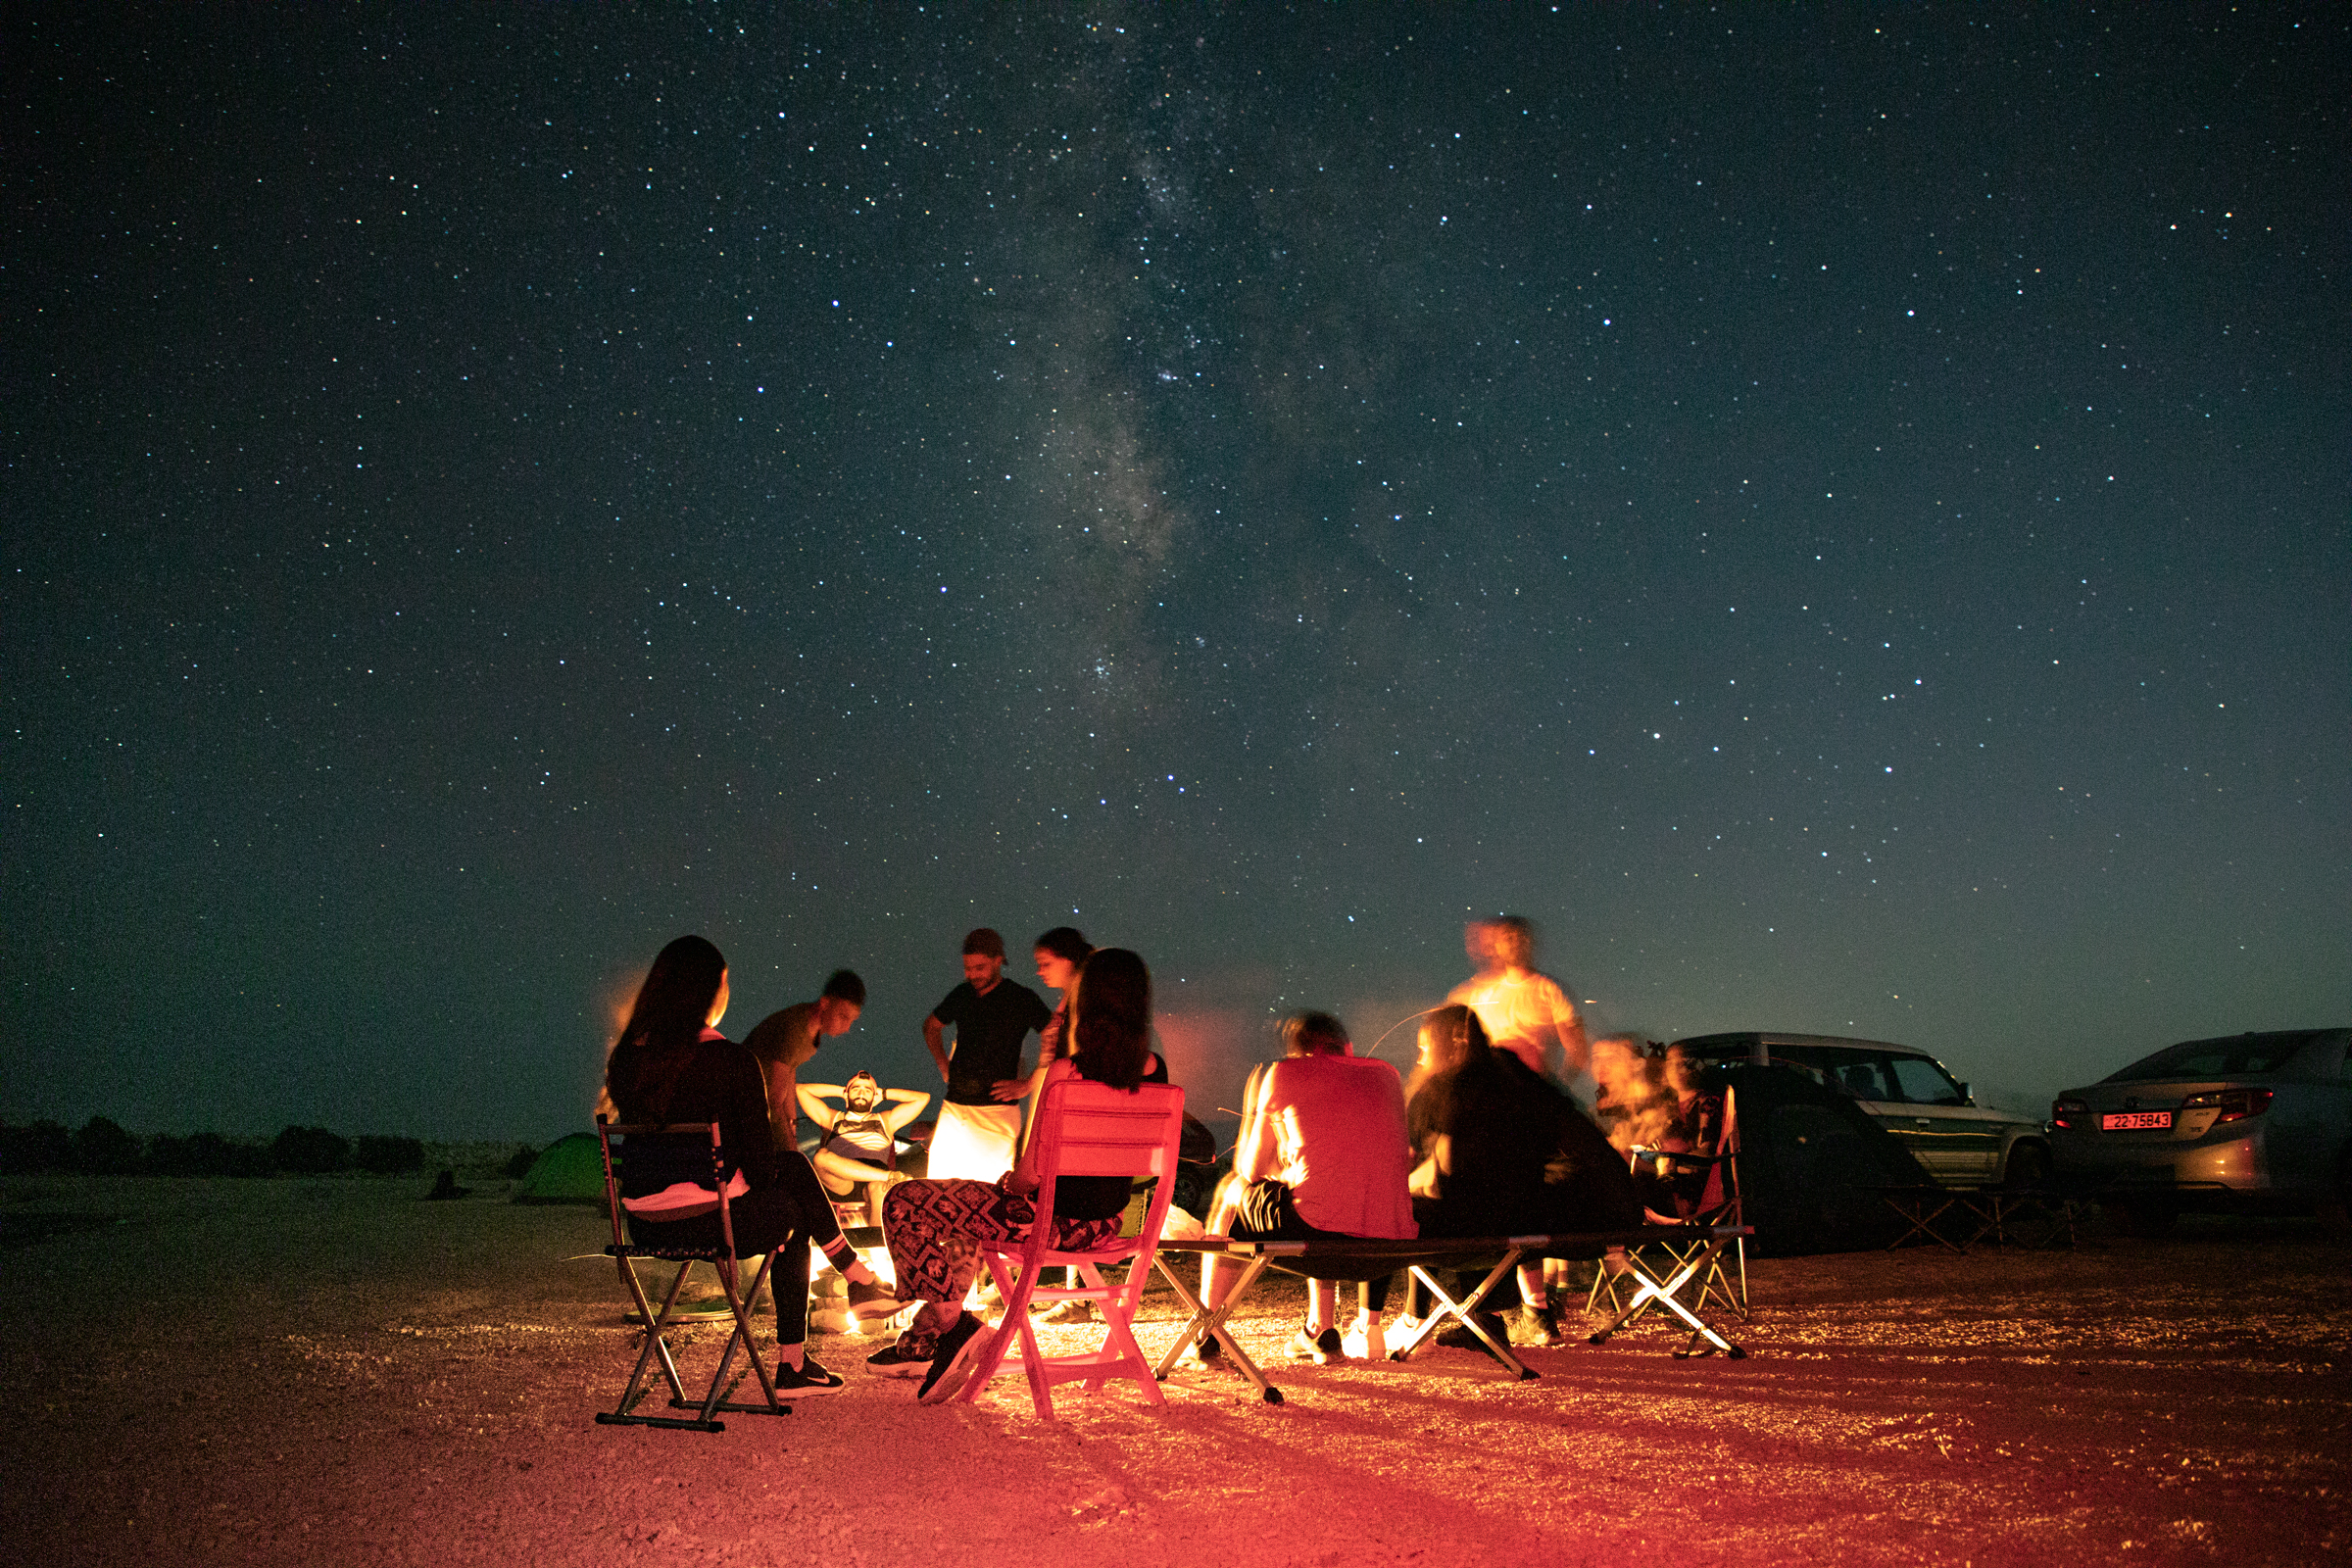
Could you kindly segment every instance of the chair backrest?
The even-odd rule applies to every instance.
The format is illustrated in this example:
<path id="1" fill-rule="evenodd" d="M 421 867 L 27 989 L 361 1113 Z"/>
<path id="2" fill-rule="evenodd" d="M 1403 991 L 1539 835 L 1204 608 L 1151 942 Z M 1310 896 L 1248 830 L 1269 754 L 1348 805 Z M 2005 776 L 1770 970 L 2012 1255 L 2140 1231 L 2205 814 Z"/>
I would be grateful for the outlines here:
<path id="1" fill-rule="evenodd" d="M 1156 1179 L 1141 1234 L 1149 1245 L 1155 1244 L 1174 1188 L 1183 1133 L 1184 1091 L 1170 1085 L 1145 1085 L 1127 1092 L 1078 1078 L 1066 1078 L 1047 1087 L 1031 1132 L 1042 1185 L 1037 1200 L 1039 1213 L 1050 1213 L 1057 1181 L 1062 1176 L 1117 1176 Z M 1050 1244 L 1051 1224 L 1034 1228 L 1040 1250 Z"/>
<path id="2" fill-rule="evenodd" d="M 669 1217 L 682 1218 L 714 1209 L 719 1217 L 721 1234 L 731 1256 L 733 1244 L 730 1197 L 718 1121 L 652 1124 L 619 1124 L 601 1115 L 597 1118 L 608 1203 L 615 1247 L 627 1244 L 622 1218 L 628 1207 L 621 1195 L 621 1173 L 630 1173 L 633 1185 L 675 1189 L 689 1185 L 710 1190 L 711 1204 L 678 1211 Z M 659 1221 L 662 1214 L 640 1212 L 634 1217 Z M 623 1139 L 615 1164 L 614 1137 Z"/>

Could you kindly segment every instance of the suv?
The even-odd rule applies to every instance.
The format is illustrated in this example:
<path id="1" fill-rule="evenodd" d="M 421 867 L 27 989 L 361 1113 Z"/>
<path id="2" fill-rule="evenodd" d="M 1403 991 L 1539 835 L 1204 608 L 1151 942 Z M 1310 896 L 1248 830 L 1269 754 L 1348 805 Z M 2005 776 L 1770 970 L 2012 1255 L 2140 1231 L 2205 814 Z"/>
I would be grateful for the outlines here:
<path id="1" fill-rule="evenodd" d="M 2041 1123 L 1975 1104 L 1967 1083 L 1955 1080 L 1936 1058 L 1910 1048 L 1878 1041 L 1769 1032 L 1708 1034 L 1675 1042 L 1690 1054 L 1709 1061 L 1750 1061 L 1790 1066 L 1857 1101 L 1861 1109 L 1894 1136 L 1939 1184 L 1952 1187 L 2038 1188 L 2049 1180 L 2053 1163 Z"/>

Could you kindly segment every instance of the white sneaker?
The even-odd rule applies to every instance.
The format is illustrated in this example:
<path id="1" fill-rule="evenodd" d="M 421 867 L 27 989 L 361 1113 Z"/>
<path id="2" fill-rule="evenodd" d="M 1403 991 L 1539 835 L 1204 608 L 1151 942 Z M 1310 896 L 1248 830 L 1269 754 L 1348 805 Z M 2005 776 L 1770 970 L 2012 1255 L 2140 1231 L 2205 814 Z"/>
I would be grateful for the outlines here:
<path id="1" fill-rule="evenodd" d="M 1353 1323 L 1343 1337 L 1343 1352 L 1348 1358 L 1374 1361 L 1385 1359 L 1387 1354 L 1383 1328 L 1380 1319 L 1359 1311 Z"/>

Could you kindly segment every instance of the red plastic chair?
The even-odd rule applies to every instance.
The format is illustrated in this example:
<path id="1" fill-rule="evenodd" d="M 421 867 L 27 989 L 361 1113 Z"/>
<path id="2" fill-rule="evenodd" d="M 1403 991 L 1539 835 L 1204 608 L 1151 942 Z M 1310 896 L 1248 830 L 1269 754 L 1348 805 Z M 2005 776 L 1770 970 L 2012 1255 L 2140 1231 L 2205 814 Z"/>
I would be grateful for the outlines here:
<path id="1" fill-rule="evenodd" d="M 982 1243 L 983 1257 L 1004 1299 L 1004 1319 L 992 1333 L 973 1376 L 956 1397 L 969 1402 L 1003 1369 L 1015 1335 L 1038 1415 L 1053 1420 L 1052 1386 L 1073 1381 L 1098 1390 L 1113 1379 L 1134 1379 L 1154 1405 L 1165 1402 L 1153 1370 L 1132 1336 L 1133 1317 L 1154 1256 L 1177 1174 L 1184 1124 L 1182 1089 L 1151 1084 L 1126 1092 L 1076 1078 L 1050 1085 L 1032 1130 L 1042 1184 L 1035 1200 L 1041 1219 L 1022 1242 Z M 1111 1176 L 1156 1178 L 1139 1234 L 1115 1238 L 1097 1251 L 1067 1251 L 1053 1248 L 1050 1216 L 1059 1177 Z M 1049 1357 L 1042 1352 L 1029 1312 L 1030 1303 L 1086 1298 L 1097 1302 L 1106 1328 L 1100 1348 L 1086 1354 Z M 1042 1271 L 1063 1265 L 1075 1267 L 1083 1285 L 1047 1288 Z M 1124 1262 L 1129 1265 L 1123 1280 L 1105 1284 L 1101 1270 Z"/>

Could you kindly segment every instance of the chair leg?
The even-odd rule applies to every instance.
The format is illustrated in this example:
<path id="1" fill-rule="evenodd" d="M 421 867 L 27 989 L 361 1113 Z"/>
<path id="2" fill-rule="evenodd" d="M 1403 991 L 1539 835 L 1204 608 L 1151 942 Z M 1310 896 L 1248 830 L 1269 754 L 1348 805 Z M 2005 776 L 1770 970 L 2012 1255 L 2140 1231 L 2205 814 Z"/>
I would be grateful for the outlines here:
<path id="1" fill-rule="evenodd" d="M 1009 1347 L 1014 1318 L 1010 1305 L 1016 1294 L 1027 1294 L 1013 1280 L 1007 1263 L 996 1254 L 985 1254 L 984 1261 L 1006 1306 L 1005 1314 L 995 1329 L 988 1331 L 990 1339 L 979 1353 L 979 1361 L 957 1397 L 957 1402 L 970 1402 L 998 1373 Z"/>
<path id="2" fill-rule="evenodd" d="M 1214 1337 L 1226 1354 L 1267 1403 L 1283 1403 L 1282 1390 L 1272 1385 L 1224 1325 L 1273 1260 L 1263 1253 L 1247 1257 L 1240 1278 L 1233 1283 L 1222 1304 L 1211 1309 L 1194 1291 L 1165 1252 L 1155 1255 L 1154 1265 L 1192 1316 L 1152 1371 L 1155 1380 L 1163 1380 L 1186 1349 L 1206 1337 Z"/>
<path id="3" fill-rule="evenodd" d="M 684 1386 L 665 1337 L 669 1317 L 690 1264 L 680 1263 L 658 1310 L 652 1305 L 628 1257 L 615 1258 L 617 1267 L 645 1324 L 643 1344 L 624 1392 L 612 1414 L 625 1417 L 640 1397 L 640 1388 L 647 1372 L 649 1360 L 657 1356 L 674 1402 L 685 1398 Z"/>

